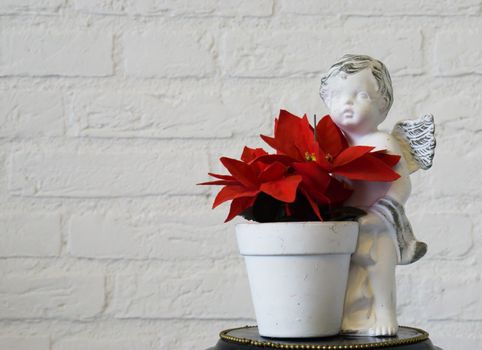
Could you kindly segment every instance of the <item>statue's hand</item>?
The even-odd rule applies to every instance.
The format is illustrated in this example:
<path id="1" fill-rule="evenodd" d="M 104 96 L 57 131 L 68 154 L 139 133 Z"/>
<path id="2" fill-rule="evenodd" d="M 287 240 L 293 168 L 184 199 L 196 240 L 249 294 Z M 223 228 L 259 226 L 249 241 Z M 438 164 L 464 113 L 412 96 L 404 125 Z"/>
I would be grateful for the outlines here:
<path id="1" fill-rule="evenodd" d="M 378 234 L 387 229 L 385 221 L 378 215 L 368 210 L 368 213 L 358 219 L 359 227 L 359 233 L 356 250 L 352 257 L 352 262 L 353 262 L 361 266 L 371 266 L 376 264 L 379 259 L 376 249 L 377 244 L 376 243 Z"/>
<path id="2" fill-rule="evenodd" d="M 372 233 L 379 232 L 384 229 L 386 229 L 386 222 L 378 215 L 372 212 L 368 212 L 366 215 L 362 216 L 358 219 L 360 233 L 370 232 Z"/>

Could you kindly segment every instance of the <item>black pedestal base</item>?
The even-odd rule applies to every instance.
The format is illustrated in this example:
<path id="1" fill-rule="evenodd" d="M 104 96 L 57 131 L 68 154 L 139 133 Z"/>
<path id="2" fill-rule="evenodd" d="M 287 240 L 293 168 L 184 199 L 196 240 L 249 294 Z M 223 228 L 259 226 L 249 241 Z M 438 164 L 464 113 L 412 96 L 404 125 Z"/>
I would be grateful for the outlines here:
<path id="1" fill-rule="evenodd" d="M 398 334 L 394 337 L 358 337 L 342 335 L 324 338 L 292 339 L 285 339 L 261 337 L 256 326 L 251 327 L 247 326 L 246 327 L 230 329 L 221 332 L 219 341 L 213 350 L 248 350 L 273 349 L 325 350 L 360 349 L 375 349 L 410 350 L 440 350 L 431 343 L 427 332 L 419 329 L 407 327 L 400 327 Z"/>

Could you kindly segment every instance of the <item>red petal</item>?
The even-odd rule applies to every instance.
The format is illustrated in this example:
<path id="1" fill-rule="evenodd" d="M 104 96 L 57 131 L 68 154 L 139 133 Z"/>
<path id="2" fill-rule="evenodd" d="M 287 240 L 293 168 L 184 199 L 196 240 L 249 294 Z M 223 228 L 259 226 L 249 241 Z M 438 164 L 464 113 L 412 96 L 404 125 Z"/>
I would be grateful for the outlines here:
<path id="1" fill-rule="evenodd" d="M 302 177 L 299 175 L 294 175 L 275 181 L 263 183 L 260 187 L 261 191 L 283 202 L 291 203 L 295 201 L 296 197 L 296 192 L 299 184 L 302 180 Z"/>
<path id="2" fill-rule="evenodd" d="M 217 181 L 213 181 L 200 183 L 196 184 L 198 185 L 240 185 L 240 183 L 238 181 L 234 180 L 231 181 L 227 180 L 215 180 Z"/>
<path id="3" fill-rule="evenodd" d="M 318 206 L 314 200 L 311 197 L 309 193 L 301 188 L 300 187 L 300 191 L 304 196 L 305 197 L 312 208 L 315 214 L 319 219 L 320 221 L 324 221 L 322 217 L 321 216 Z"/>
<path id="4" fill-rule="evenodd" d="M 215 198 L 213 205 L 213 210 L 215 208 L 222 203 L 226 201 L 234 199 L 235 197 L 241 193 L 243 193 L 246 189 L 245 187 L 240 185 L 234 186 L 229 185 L 224 187 L 220 190 Z"/>
<path id="5" fill-rule="evenodd" d="M 238 181 L 245 186 L 250 188 L 257 187 L 257 176 L 254 168 L 247 164 L 243 162 L 232 158 L 222 157 L 220 159 L 222 163 L 234 177 Z"/>
<path id="6" fill-rule="evenodd" d="M 261 182 L 273 181 L 278 179 L 282 177 L 285 173 L 288 167 L 279 162 L 274 162 L 266 167 L 260 175 L 259 174 L 258 180 Z"/>
<path id="7" fill-rule="evenodd" d="M 395 166 L 399 161 L 401 157 L 399 155 L 395 155 L 389 154 L 384 150 L 380 151 L 372 152 L 369 154 L 371 155 L 382 161 L 387 165 L 391 167 Z"/>
<path id="8" fill-rule="evenodd" d="M 213 205 L 213 209 L 225 201 L 232 200 L 236 198 L 244 197 L 249 196 L 253 196 L 259 193 L 259 190 L 250 190 L 243 186 L 235 185 L 228 185 L 223 187 L 217 195 L 214 201 Z"/>
<path id="9" fill-rule="evenodd" d="M 325 192 L 330 182 L 331 178 L 329 174 L 325 171 L 317 164 L 313 162 L 306 162 L 304 163 L 293 163 L 293 167 L 296 171 L 296 173 L 302 175 L 302 186 L 311 196 L 316 202 L 321 204 L 325 204 L 329 203 L 329 199 L 326 197 Z"/>
<path id="10" fill-rule="evenodd" d="M 348 179 L 357 180 L 377 181 L 388 182 L 398 179 L 400 176 L 382 161 L 375 157 L 369 154 L 365 154 L 365 155 L 345 165 L 333 169 L 333 173 L 336 174 L 347 177 Z"/>
<path id="11" fill-rule="evenodd" d="M 332 178 L 328 187 L 326 191 L 326 196 L 330 198 L 331 204 L 338 205 L 343 203 L 350 197 L 353 192 L 354 191 L 342 182 L 334 178 Z"/>
<path id="12" fill-rule="evenodd" d="M 319 144 L 315 141 L 314 130 L 305 114 L 302 119 L 300 125 L 301 130 L 301 134 L 298 140 L 299 140 L 298 144 L 301 151 L 307 151 L 311 153 L 315 153 L 315 150 L 319 150 Z"/>
<path id="13" fill-rule="evenodd" d="M 292 114 L 285 110 L 280 110 L 279 118 L 276 127 L 275 135 L 274 139 L 263 135 L 260 137 L 279 153 L 287 155 L 299 161 L 305 161 L 305 152 L 313 153 L 314 145 L 314 138 L 313 133 L 306 118 L 300 118 Z"/>
<path id="14" fill-rule="evenodd" d="M 351 146 L 353 147 L 349 147 L 344 150 L 335 158 L 333 163 L 333 167 L 336 167 L 344 165 L 357 159 L 368 153 L 376 147 L 362 146 Z"/>
<path id="15" fill-rule="evenodd" d="M 211 173 L 208 173 L 208 175 L 209 175 L 216 178 L 224 180 L 235 180 L 233 176 L 229 175 L 223 175 Z"/>
<path id="16" fill-rule="evenodd" d="M 331 163 L 326 159 L 326 155 L 320 148 L 316 155 L 316 162 L 320 165 L 323 170 L 330 172 L 332 168 L 332 163 Z"/>
<path id="17" fill-rule="evenodd" d="M 348 144 L 345 137 L 341 131 L 335 123 L 334 123 L 329 115 L 325 115 L 318 123 L 316 127 L 317 139 L 321 149 L 327 154 L 329 153 L 331 156 L 335 157 L 344 149 L 348 147 Z"/>
<path id="18" fill-rule="evenodd" d="M 253 149 L 246 146 L 245 146 L 243 150 L 243 152 L 240 159 L 246 163 L 250 162 L 256 158 L 263 155 L 267 155 L 268 153 L 261 148 L 257 148 Z"/>
<path id="19" fill-rule="evenodd" d="M 294 161 L 294 159 L 288 156 L 279 154 L 269 154 L 267 155 L 258 157 L 252 162 L 261 162 L 267 164 L 271 164 L 275 162 L 279 162 L 287 166 L 291 165 Z"/>
<path id="20" fill-rule="evenodd" d="M 275 138 L 264 135 L 260 135 L 261 139 L 263 140 L 271 147 L 275 150 L 278 150 L 278 144 Z"/>
<path id="21" fill-rule="evenodd" d="M 234 199 L 231 204 L 229 213 L 226 219 L 225 218 L 225 222 L 227 222 L 231 220 L 236 216 L 253 205 L 256 199 L 256 197 L 242 197 L 240 198 Z"/>

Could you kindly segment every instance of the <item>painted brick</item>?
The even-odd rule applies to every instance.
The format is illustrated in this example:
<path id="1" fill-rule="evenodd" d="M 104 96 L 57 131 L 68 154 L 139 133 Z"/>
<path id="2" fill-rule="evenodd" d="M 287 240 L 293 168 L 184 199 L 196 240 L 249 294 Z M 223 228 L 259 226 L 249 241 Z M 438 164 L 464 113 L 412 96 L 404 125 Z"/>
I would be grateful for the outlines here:
<path id="1" fill-rule="evenodd" d="M 480 43 L 482 36 L 482 25 L 479 24 L 477 27 L 453 31 L 446 31 L 438 33 L 435 39 L 435 46 L 433 54 L 433 58 L 434 74 L 442 76 L 452 76 L 468 74 L 482 74 L 482 46 L 475 43 Z"/>
<path id="2" fill-rule="evenodd" d="M 150 346 L 149 342 L 141 338 L 124 338 L 126 339 L 118 338 L 106 339 L 70 338 L 63 339 L 54 343 L 52 349 L 53 350 L 83 350 L 87 349 L 92 350 L 130 350 L 134 349 L 143 350 L 154 349 Z"/>
<path id="3" fill-rule="evenodd" d="M 256 134 L 272 134 L 273 118 L 282 107 L 298 114 L 326 113 L 318 94 L 319 76 L 340 56 L 347 52 L 369 53 L 387 63 L 393 78 L 395 103 L 385 124 L 389 130 L 396 121 L 431 112 L 436 116 L 438 145 L 432 170 L 412 174 L 413 192 L 406 209 L 418 237 L 429 244 L 428 256 L 419 263 L 397 268 L 397 289 L 399 322 L 429 330 L 433 343 L 445 349 L 482 348 L 480 282 L 482 212 L 479 169 L 482 128 L 480 89 L 480 0 L 423 0 L 413 1 L 375 0 L 368 2 L 312 0 L 289 1 L 281 0 L 121 0 L 1 0 L 0 76 L 0 184 L 0 319 L 0 349 L 39 350 L 136 348 L 145 349 L 207 349 L 215 344 L 220 330 L 255 323 L 243 263 L 237 254 L 233 223 L 223 224 L 229 205 L 210 210 L 217 187 L 196 187 L 195 183 L 208 180 L 207 170 L 225 172 L 218 159 L 222 155 L 239 157 L 243 145 L 266 147 Z M 67 246 L 60 251 L 60 234 Z M 64 220 L 61 233 L 56 216 Z"/>
<path id="4" fill-rule="evenodd" d="M 215 69 L 214 59 L 209 47 L 211 40 L 204 31 L 194 29 L 189 31 L 183 30 L 168 30 L 148 29 L 141 33 L 137 32 L 125 34 L 124 38 L 125 68 L 127 75 L 135 77 L 203 77 L 212 75 Z"/>
<path id="5" fill-rule="evenodd" d="M 30 0 L 3 0 L 0 3 L 0 13 L 7 14 L 13 14 L 36 13 L 48 14 L 58 12 L 59 9 L 65 4 L 65 0 L 38 0 L 34 1 Z"/>
<path id="6" fill-rule="evenodd" d="M 470 271 L 439 271 L 436 275 L 430 276 L 425 276 L 424 281 L 421 286 L 423 291 L 421 298 L 421 303 L 423 306 L 420 311 L 422 312 L 422 317 L 431 320 L 482 320 L 482 303 L 479 296 L 480 293 L 473 293 L 473 291 L 478 291 L 482 290 L 481 274 L 478 272 Z"/>
<path id="7" fill-rule="evenodd" d="M 76 275 L 72 274 L 51 276 L 38 274 L 34 275 L 17 274 L 3 276 L 0 282 L 0 318 L 5 319 L 50 318 L 83 319 L 94 317 L 103 311 L 105 295 L 103 275 Z"/>
<path id="8" fill-rule="evenodd" d="M 45 136 L 59 136 L 63 134 L 64 128 L 64 111 L 62 98 L 58 93 L 35 91 L 25 91 L 7 92 L 5 91 L 0 94 L 0 137 L 22 137 Z"/>
<path id="9" fill-rule="evenodd" d="M 79 125 L 78 131 L 81 136 L 109 137 L 179 138 L 205 138 L 230 137 L 234 134 L 258 134 L 271 118 L 267 112 L 262 119 L 264 101 L 260 97 L 259 92 L 252 89 L 241 91 L 227 89 L 222 92 L 205 93 L 198 91 L 194 91 L 177 95 L 165 95 L 141 94 L 133 92 L 113 93 L 79 93 L 74 100 L 74 112 Z"/>
<path id="10" fill-rule="evenodd" d="M 346 31 L 336 29 L 313 31 L 286 30 L 266 31 L 261 32 L 253 30 L 240 31 L 238 30 L 229 32 L 224 36 L 221 54 L 223 71 L 225 75 L 239 77 L 275 77 L 310 76 L 324 72 L 340 57 L 347 52 L 357 52 L 367 54 L 382 60 L 388 67 L 392 75 L 420 73 L 423 69 L 421 45 L 421 34 L 416 31 L 398 31 L 382 32 L 374 29 L 371 33 L 364 28 L 359 31 L 355 30 L 347 35 Z M 396 47 L 390 47 L 384 44 L 389 37 L 398 43 Z M 332 37 L 344 37 L 345 41 L 333 41 Z"/>
<path id="11" fill-rule="evenodd" d="M 449 0 L 439 1 L 434 0 L 426 1 L 406 1 L 402 2 L 394 0 L 375 0 L 368 3 L 348 0 L 336 1 L 320 0 L 303 0 L 294 2 L 289 0 L 281 0 L 281 13 L 290 13 L 308 15 L 347 15 L 376 16 L 387 16 L 406 15 L 421 16 L 434 15 L 438 16 L 442 15 L 446 16 L 461 15 L 479 15 L 480 1 L 476 0 L 467 0 L 454 2 Z"/>
<path id="12" fill-rule="evenodd" d="M 13 153 L 9 182 L 10 193 L 16 195 L 57 196 L 66 197 L 95 197 L 136 196 L 166 194 L 184 194 L 203 193 L 204 189 L 194 185 L 208 172 L 207 163 L 207 156 L 202 147 L 186 147 L 166 144 L 153 151 L 147 149 L 143 152 L 131 152 L 127 149 L 123 152 L 83 153 L 51 152 L 25 152 L 21 151 Z M 186 173 L 185 164 L 191 164 L 194 170 Z"/>
<path id="13" fill-rule="evenodd" d="M 428 112 L 435 113 L 436 123 L 439 121 L 439 117 L 436 112 L 432 112 L 432 106 L 426 103 L 435 89 L 436 90 L 438 86 L 434 87 L 433 81 L 428 81 L 421 76 L 408 76 L 398 77 L 394 76 L 392 80 L 392 84 L 394 92 L 394 102 L 390 110 L 386 120 L 381 127 L 382 127 L 390 131 L 398 121 L 405 119 L 413 119 Z M 420 89 L 413 89 L 414 84 L 421 86 L 429 86 L 432 88 Z"/>
<path id="14" fill-rule="evenodd" d="M 285 109 L 296 115 L 301 116 L 306 113 L 312 121 L 312 116 L 316 113 L 319 117 L 326 114 L 326 109 L 318 93 L 319 87 L 319 78 L 311 78 L 313 79 L 293 80 L 282 80 L 275 82 L 269 80 L 258 89 L 258 95 L 261 96 L 269 107 L 269 112 L 264 112 L 258 117 L 270 121 L 269 129 L 264 134 L 272 135 L 274 127 L 272 122 L 279 114 L 280 109 Z M 240 105 L 240 109 L 244 108 Z M 256 113 L 260 114 L 260 110 Z"/>
<path id="15" fill-rule="evenodd" d="M 455 332 L 451 331 L 451 330 L 441 335 L 430 332 L 430 338 L 435 345 L 440 346 L 441 349 L 475 349 L 479 348 L 482 343 L 482 339 L 480 336 L 476 338 L 461 337 L 458 333 L 454 335 L 450 335 Z"/>
<path id="16" fill-rule="evenodd" d="M 232 227 L 228 225 L 221 225 L 222 219 L 217 226 L 208 226 L 191 222 L 190 218 L 183 218 L 183 213 L 176 217 L 167 218 L 159 214 L 153 218 L 148 218 L 138 215 L 118 213 L 101 214 L 90 213 L 83 215 L 74 215 L 70 221 L 69 240 L 69 252 L 75 256 L 99 258 L 138 259 L 173 259 L 194 258 L 199 259 L 231 256 L 237 254 Z M 185 212 L 206 211 L 201 208 L 185 208 Z"/>
<path id="17" fill-rule="evenodd" d="M 413 287 L 413 283 L 412 276 L 408 274 L 402 273 L 398 269 L 396 278 L 397 286 L 396 294 L 397 306 L 397 313 L 403 315 L 405 310 L 409 308 L 413 304 L 412 300 L 414 296 L 415 292 Z"/>
<path id="18" fill-rule="evenodd" d="M 75 9 L 82 11 L 99 14 L 123 14 L 147 16 L 157 16 L 161 15 L 178 16 L 224 16 L 228 17 L 239 16 L 263 17 L 272 15 L 273 10 L 273 0 L 214 0 L 200 1 L 178 0 L 166 0 L 162 1 L 152 0 L 128 0 L 121 3 L 104 0 L 100 1 L 94 0 L 75 0 Z"/>
<path id="19" fill-rule="evenodd" d="M 0 336 L 0 349 L 5 350 L 50 350 L 50 341 L 48 337 L 22 337 L 12 336 L 8 337 Z"/>
<path id="20" fill-rule="evenodd" d="M 463 130 L 475 132 L 480 132 L 482 129 L 482 120 L 474 111 L 479 110 L 482 105 L 482 101 L 479 97 L 479 93 L 476 87 L 469 87 L 473 84 L 468 84 L 465 86 L 447 86 L 444 81 L 442 87 L 437 84 L 433 84 L 433 88 L 429 96 L 423 101 L 418 102 L 416 107 L 419 115 L 429 111 L 434 115 L 435 119 L 437 135 L 451 136 L 458 132 Z M 461 91 L 461 93 L 453 94 L 454 90 Z"/>
<path id="21" fill-rule="evenodd" d="M 127 12 L 131 14 L 150 15 L 164 14 L 175 15 L 199 15 L 222 16 L 251 16 L 258 17 L 271 16 L 273 8 L 273 0 L 213 0 L 193 2 L 188 0 L 183 0 L 179 1 L 173 0 L 162 1 L 150 0 L 142 0 L 140 1 L 130 0 L 127 7 Z"/>
<path id="22" fill-rule="evenodd" d="M 423 210 L 418 210 L 410 219 L 418 239 L 425 241 L 429 247 L 427 254 L 427 258 L 447 259 L 461 258 L 469 252 L 473 247 L 473 223 L 470 217 L 461 213 L 452 212 L 450 213 L 428 213 Z"/>
<path id="23" fill-rule="evenodd" d="M 433 166 L 430 170 L 430 187 L 426 187 L 425 190 L 439 196 L 444 195 L 451 195 L 455 196 L 464 195 L 477 196 L 480 192 L 480 182 L 477 168 L 469 165 L 482 163 L 482 154 L 477 148 L 480 138 L 479 134 L 474 134 L 464 131 L 442 138 L 438 138 L 436 153 Z"/>
<path id="24" fill-rule="evenodd" d="M 46 256 L 58 256 L 60 252 L 61 242 L 60 214 L 51 213 L 16 212 L 11 214 L 3 213 L 0 216 L 0 240 L 2 243 L 0 246 L 0 256 L 4 257 L 27 256 L 39 257 Z"/>
<path id="25" fill-rule="evenodd" d="M 138 275 L 117 275 L 114 292 L 112 313 L 118 318 L 140 318 L 153 319 L 174 317 L 191 318 L 253 318 L 254 313 L 251 305 L 249 288 L 247 278 L 244 273 L 240 273 L 242 265 L 236 266 L 236 271 L 228 270 L 203 270 L 202 265 L 198 265 L 194 268 L 186 269 L 179 264 L 173 268 L 166 267 L 163 273 L 154 273 Z M 216 299 L 216 303 L 211 302 Z"/>
<path id="26" fill-rule="evenodd" d="M 73 5 L 76 11 L 90 13 L 100 15 L 121 15 L 125 13 L 126 1 L 96 0 L 74 0 Z"/>
<path id="27" fill-rule="evenodd" d="M 106 76 L 113 74 L 112 49 L 112 35 L 104 31 L 82 30 L 75 31 L 69 30 L 50 31 L 41 29 L 34 29 L 19 30 L 10 29 L 1 31 L 0 38 L 0 76 L 20 75 L 25 76 L 48 76 L 52 75 L 63 76 Z"/>

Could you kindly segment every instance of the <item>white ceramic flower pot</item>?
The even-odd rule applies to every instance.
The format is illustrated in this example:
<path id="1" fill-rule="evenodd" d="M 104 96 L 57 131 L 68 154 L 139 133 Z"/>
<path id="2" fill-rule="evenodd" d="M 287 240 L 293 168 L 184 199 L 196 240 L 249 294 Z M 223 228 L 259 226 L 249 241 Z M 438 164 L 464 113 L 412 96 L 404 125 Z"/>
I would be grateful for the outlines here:
<path id="1" fill-rule="evenodd" d="M 358 224 L 354 222 L 292 222 L 288 223 L 248 223 L 236 225 L 236 233 L 240 252 L 245 258 L 253 302 L 260 335 L 268 337 L 289 338 L 320 337 L 334 335 L 340 331 L 350 258 L 355 249 L 358 235 Z"/>

